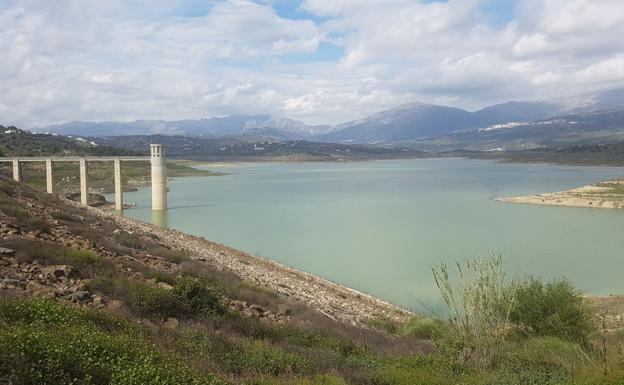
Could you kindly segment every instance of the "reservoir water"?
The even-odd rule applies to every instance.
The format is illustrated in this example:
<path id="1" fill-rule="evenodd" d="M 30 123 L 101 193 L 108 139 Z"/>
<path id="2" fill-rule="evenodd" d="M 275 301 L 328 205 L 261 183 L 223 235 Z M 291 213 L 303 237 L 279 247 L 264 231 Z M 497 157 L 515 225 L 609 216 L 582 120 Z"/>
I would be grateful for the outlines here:
<path id="1" fill-rule="evenodd" d="M 531 274 L 546 279 L 564 276 L 590 294 L 624 293 L 624 211 L 610 210 L 520 205 L 497 202 L 492 198 L 563 190 L 624 175 L 624 168 L 560 166 L 529 164 L 503 164 L 486 161 L 455 159 L 426 159 L 348 163 L 312 163 L 290 164 L 259 163 L 209 168 L 230 174 L 221 177 L 178 178 L 170 181 L 169 207 L 166 220 L 169 227 L 272 259 L 413 309 L 420 309 L 419 300 L 436 308 L 440 298 L 431 275 L 431 266 L 441 261 L 451 262 L 498 253 L 503 255 L 507 270 L 513 274 Z M 124 215 L 146 221 L 152 221 L 149 187 L 125 195 L 126 202 L 136 202 L 138 207 L 125 211 Z"/>

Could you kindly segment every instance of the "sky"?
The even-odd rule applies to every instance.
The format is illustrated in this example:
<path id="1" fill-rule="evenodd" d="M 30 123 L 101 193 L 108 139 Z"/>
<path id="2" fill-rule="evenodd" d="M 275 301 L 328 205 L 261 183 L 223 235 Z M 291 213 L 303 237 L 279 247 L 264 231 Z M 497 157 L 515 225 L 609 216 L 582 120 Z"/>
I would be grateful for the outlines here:
<path id="1" fill-rule="evenodd" d="M 334 124 L 362 117 L 404 103 L 417 101 L 453 106 L 471 110 L 510 100 L 547 100 L 624 87 L 624 0 L 460 0 L 438 1 L 396 0 L 51 0 L 0 0 L 0 124 L 31 128 L 71 121 L 128 121 L 140 119 L 193 119 L 234 114 L 274 114 L 314 124 Z"/>

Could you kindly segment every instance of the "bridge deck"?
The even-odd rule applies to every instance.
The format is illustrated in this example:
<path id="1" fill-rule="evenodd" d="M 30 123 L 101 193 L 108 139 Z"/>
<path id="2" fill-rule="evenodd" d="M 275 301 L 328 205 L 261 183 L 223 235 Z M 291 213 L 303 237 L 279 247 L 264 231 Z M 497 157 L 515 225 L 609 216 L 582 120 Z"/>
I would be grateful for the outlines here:
<path id="1" fill-rule="evenodd" d="M 0 157 L 0 162 L 11 162 L 16 159 L 22 162 L 44 162 L 50 158 L 53 162 L 77 162 L 83 159 L 85 159 L 90 162 L 105 161 L 114 161 L 115 159 L 119 159 L 122 161 L 150 161 L 150 156 L 141 157 L 125 156 L 113 157 L 115 156 L 92 157 L 86 157 L 68 156 L 66 157 L 16 157 L 12 158 L 8 157 Z"/>

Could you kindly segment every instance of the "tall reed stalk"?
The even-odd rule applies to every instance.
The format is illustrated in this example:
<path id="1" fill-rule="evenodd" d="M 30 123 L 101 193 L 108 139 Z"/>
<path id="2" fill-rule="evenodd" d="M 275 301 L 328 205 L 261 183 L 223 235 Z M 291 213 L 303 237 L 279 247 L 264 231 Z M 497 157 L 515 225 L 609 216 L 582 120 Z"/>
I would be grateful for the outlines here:
<path id="1" fill-rule="evenodd" d="M 501 256 L 494 256 L 488 259 L 482 258 L 455 263 L 457 278 L 456 284 L 445 262 L 432 267 L 432 272 L 437 286 L 448 309 L 448 323 L 450 327 L 452 343 L 459 353 L 462 360 L 472 362 L 478 366 L 488 366 L 490 357 L 499 345 L 503 342 L 509 326 L 509 315 L 513 306 L 516 289 L 516 282 L 507 282 Z"/>

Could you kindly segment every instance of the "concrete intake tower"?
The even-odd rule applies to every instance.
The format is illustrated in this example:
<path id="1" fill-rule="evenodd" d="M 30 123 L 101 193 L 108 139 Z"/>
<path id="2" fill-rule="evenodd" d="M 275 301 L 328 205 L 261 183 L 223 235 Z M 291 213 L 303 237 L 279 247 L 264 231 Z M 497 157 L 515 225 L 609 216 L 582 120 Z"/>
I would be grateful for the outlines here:
<path id="1" fill-rule="evenodd" d="M 150 144 L 151 179 L 152 187 L 152 210 L 167 210 L 167 173 L 164 146 L 161 144 Z"/>

